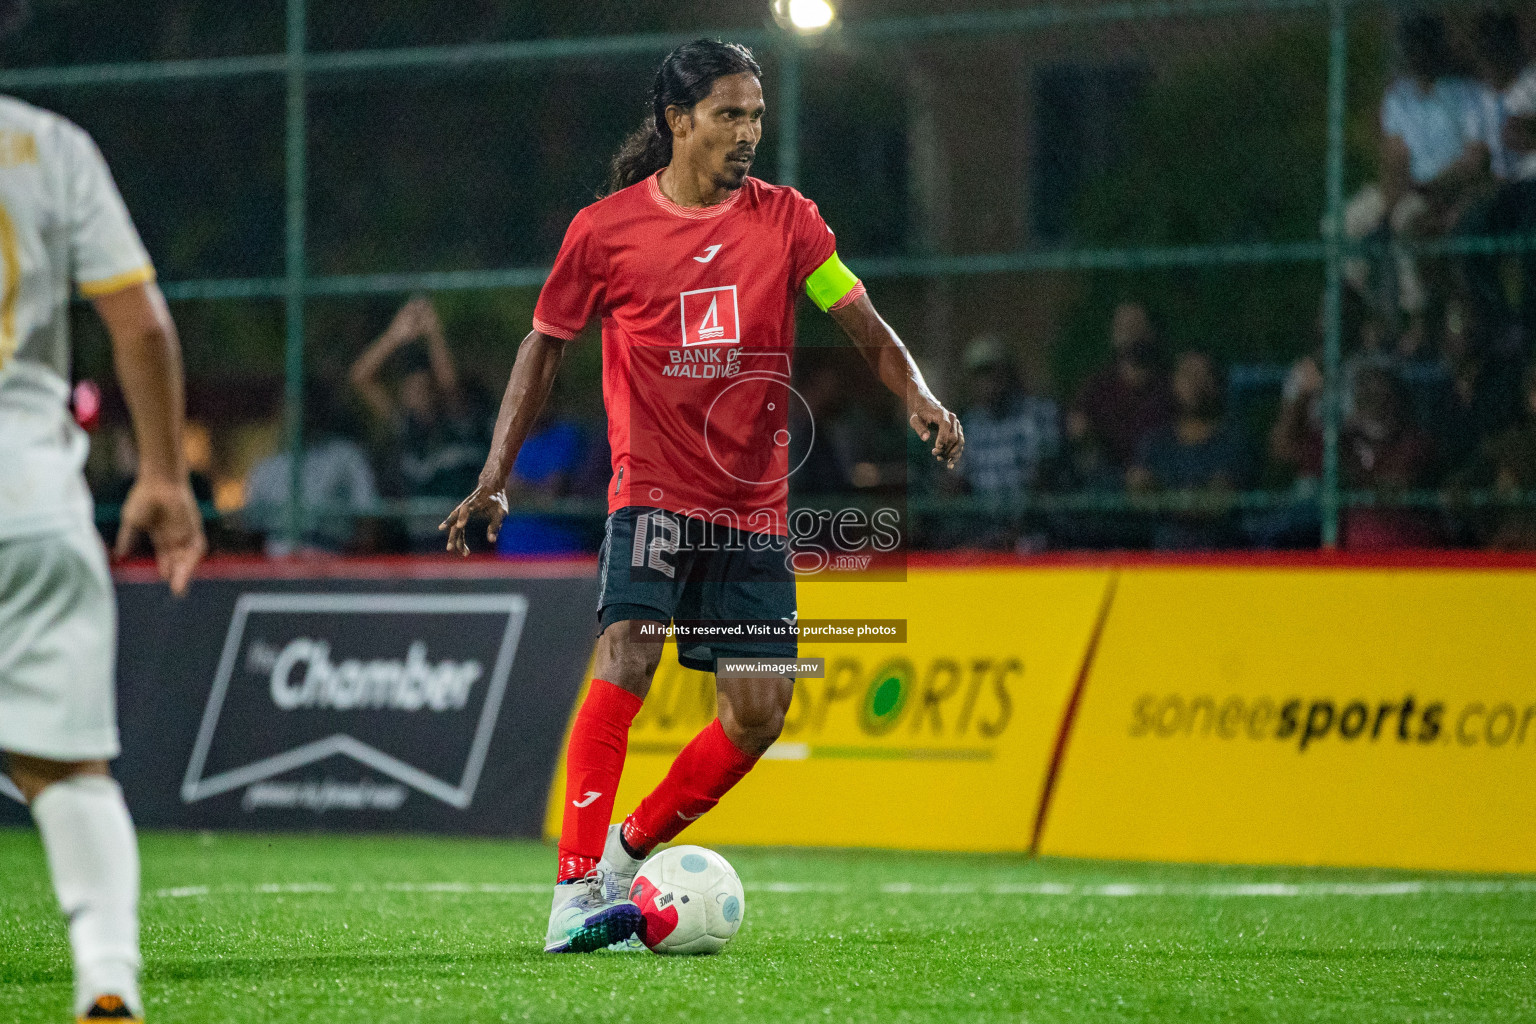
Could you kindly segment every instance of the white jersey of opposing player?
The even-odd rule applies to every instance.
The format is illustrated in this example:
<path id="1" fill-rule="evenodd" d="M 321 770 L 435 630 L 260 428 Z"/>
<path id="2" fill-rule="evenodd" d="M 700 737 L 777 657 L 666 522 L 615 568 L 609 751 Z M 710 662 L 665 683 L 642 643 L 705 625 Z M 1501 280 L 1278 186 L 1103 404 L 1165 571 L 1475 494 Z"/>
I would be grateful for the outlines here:
<path id="1" fill-rule="evenodd" d="M 88 440 L 69 415 L 70 344 L 67 313 L 73 285 L 90 298 L 153 279 L 155 273 L 101 154 L 87 133 L 61 116 L 0 95 L 0 538 L 75 529 L 92 522 L 92 505 L 82 475 Z"/>

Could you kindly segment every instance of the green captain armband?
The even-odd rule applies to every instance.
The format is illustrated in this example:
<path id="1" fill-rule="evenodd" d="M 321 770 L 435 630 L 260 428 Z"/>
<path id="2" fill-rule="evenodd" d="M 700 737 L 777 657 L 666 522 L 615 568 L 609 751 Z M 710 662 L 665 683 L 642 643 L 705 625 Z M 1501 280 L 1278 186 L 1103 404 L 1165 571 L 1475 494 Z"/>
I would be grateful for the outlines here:
<path id="1" fill-rule="evenodd" d="M 843 263 L 835 252 L 806 279 L 806 292 L 818 308 L 825 312 L 847 296 L 860 284 L 859 280 Z"/>

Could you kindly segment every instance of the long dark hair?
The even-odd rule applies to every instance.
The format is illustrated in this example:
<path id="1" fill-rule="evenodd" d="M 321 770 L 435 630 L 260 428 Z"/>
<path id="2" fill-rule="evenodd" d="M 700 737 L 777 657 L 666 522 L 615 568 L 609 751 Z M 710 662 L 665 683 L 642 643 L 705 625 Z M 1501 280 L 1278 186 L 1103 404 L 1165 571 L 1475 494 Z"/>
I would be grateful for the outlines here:
<path id="1" fill-rule="evenodd" d="M 641 127 L 627 137 L 612 160 L 605 195 L 616 192 L 640 181 L 671 163 L 673 139 L 665 114 L 668 107 L 675 106 L 688 110 L 710 94 L 717 78 L 747 72 L 761 79 L 762 72 L 750 49 L 739 44 L 701 39 L 680 45 L 665 57 L 655 75 L 651 98 L 651 115 Z"/>

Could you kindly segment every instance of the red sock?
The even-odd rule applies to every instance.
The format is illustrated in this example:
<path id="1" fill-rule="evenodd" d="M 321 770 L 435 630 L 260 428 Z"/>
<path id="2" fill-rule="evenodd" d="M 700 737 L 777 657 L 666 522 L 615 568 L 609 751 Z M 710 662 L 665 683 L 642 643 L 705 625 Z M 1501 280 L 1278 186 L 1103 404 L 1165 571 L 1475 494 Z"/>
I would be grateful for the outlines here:
<path id="1" fill-rule="evenodd" d="M 702 730 L 677 756 L 663 781 L 640 804 L 624 823 L 624 842 L 636 853 L 647 856 L 657 844 L 671 840 L 694 820 L 715 806 L 721 797 L 752 769 L 759 757 L 743 752 L 730 741 L 717 718 Z"/>
<path id="2" fill-rule="evenodd" d="M 574 722 L 567 751 L 565 802 L 559 851 L 559 882 L 581 877 L 594 867 L 603 850 L 626 754 L 629 729 L 643 702 L 640 698 L 606 680 L 594 679 Z"/>

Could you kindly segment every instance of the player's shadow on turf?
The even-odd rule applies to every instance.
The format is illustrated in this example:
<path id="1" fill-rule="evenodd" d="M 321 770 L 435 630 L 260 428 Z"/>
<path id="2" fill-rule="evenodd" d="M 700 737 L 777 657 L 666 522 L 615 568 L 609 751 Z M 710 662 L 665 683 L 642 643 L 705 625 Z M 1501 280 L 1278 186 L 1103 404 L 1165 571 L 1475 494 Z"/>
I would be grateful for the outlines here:
<path id="1" fill-rule="evenodd" d="M 150 986 L 180 982 L 249 979 L 296 978 L 308 973 L 334 978 L 338 968 L 379 973 L 412 971 L 437 965 L 457 976 L 464 966 L 479 965 L 502 969 L 521 964 L 543 966 L 562 959 L 619 964 L 654 965 L 656 957 L 610 954 L 576 958 L 551 956 L 535 943 L 520 942 L 495 951 L 468 953 L 371 953 L 306 955 L 298 954 L 261 957 L 221 957 L 216 960 L 163 960 L 149 965 L 145 979 Z M 35 975 L 36 980 L 69 980 L 66 971 L 56 979 Z"/>

